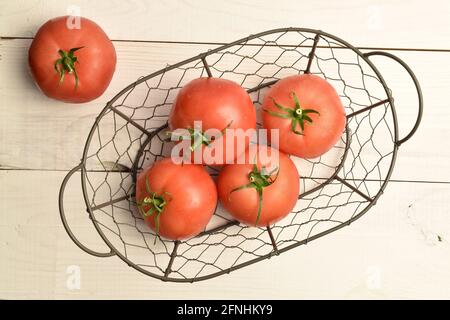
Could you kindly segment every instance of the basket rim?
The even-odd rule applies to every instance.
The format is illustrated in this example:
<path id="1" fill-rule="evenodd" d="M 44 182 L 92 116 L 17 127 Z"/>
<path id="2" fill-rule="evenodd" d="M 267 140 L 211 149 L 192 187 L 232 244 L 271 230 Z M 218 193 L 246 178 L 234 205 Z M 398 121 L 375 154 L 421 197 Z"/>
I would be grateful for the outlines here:
<path id="1" fill-rule="evenodd" d="M 89 147 L 93 136 L 103 116 L 110 110 L 112 110 L 112 105 L 124 94 L 138 85 L 147 80 L 171 70 L 192 62 L 203 59 L 210 55 L 239 44 L 241 44 L 253 39 L 271 34 L 285 32 L 290 32 L 311 33 L 320 36 L 327 37 L 336 41 L 354 52 L 369 65 L 382 85 L 387 97 L 388 102 L 390 106 L 392 116 L 394 141 L 393 142 L 392 159 L 384 180 L 379 190 L 366 207 L 347 221 L 308 238 L 287 246 L 278 250 L 278 254 L 284 252 L 324 236 L 340 229 L 352 223 L 364 215 L 377 201 L 386 188 L 392 174 L 396 159 L 399 146 L 398 120 L 393 98 L 389 89 L 385 81 L 377 67 L 360 50 L 341 38 L 321 30 L 308 28 L 292 27 L 287 28 L 279 28 L 268 30 L 245 37 L 194 56 L 140 78 L 123 89 L 110 100 L 98 115 L 90 131 L 86 140 L 80 165 L 81 173 L 80 175 L 83 195 L 89 216 L 96 230 L 108 248 L 129 266 L 144 274 L 163 281 L 176 282 L 197 282 L 213 278 L 266 259 L 276 255 L 273 251 L 266 255 L 255 258 L 223 270 L 199 277 L 191 278 L 176 278 L 154 273 L 139 266 L 125 256 L 115 247 L 104 233 L 95 218 L 89 197 L 85 178 L 87 174 L 86 163 Z"/>

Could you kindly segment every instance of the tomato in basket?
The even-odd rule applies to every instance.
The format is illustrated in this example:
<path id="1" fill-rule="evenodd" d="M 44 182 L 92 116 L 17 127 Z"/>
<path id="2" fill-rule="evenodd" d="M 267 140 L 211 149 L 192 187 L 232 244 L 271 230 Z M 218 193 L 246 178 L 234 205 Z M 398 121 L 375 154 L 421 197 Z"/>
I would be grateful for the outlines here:
<path id="1" fill-rule="evenodd" d="M 273 148 L 262 145 L 251 145 L 236 163 L 224 166 L 220 172 L 217 182 L 219 198 L 225 209 L 235 218 L 243 223 L 254 226 L 268 226 L 283 218 L 292 211 L 298 199 L 300 187 L 298 172 L 292 160 L 285 154 Z"/>
<path id="2" fill-rule="evenodd" d="M 262 106 L 262 115 L 263 127 L 269 129 L 279 129 L 279 149 L 283 152 L 305 158 L 315 158 L 325 153 L 337 143 L 343 133 L 346 123 L 346 116 L 344 108 L 336 91 L 329 82 L 316 75 L 304 74 L 286 77 L 280 80 L 267 91 Z M 270 137 L 271 130 L 267 130 Z"/>
<path id="3" fill-rule="evenodd" d="M 229 136 L 228 145 L 225 130 L 230 129 L 242 129 L 243 132 L 256 129 L 256 113 L 251 99 L 247 92 L 238 84 L 230 80 L 210 77 L 212 78 L 199 78 L 191 81 L 180 90 L 173 105 L 169 118 L 169 126 L 173 133 L 176 129 L 187 129 L 187 139 L 190 143 L 189 154 L 182 154 L 192 162 L 213 165 L 220 165 L 233 162 L 239 153 L 244 152 L 251 140 L 250 135 L 240 141 L 245 148 L 240 147 L 237 136 Z M 216 135 L 207 134 L 210 130 L 215 130 Z M 199 157 L 195 157 L 196 151 Z M 221 149 L 221 154 L 215 154 L 220 151 Z"/>
<path id="4" fill-rule="evenodd" d="M 179 240 L 192 237 L 203 231 L 213 214 L 217 204 L 217 190 L 214 182 L 205 169 L 201 165 L 187 164 L 175 164 L 169 157 L 154 163 L 139 174 L 136 185 L 136 200 L 139 211 L 144 218 L 146 223 L 158 234 L 163 237 L 174 240 Z"/>

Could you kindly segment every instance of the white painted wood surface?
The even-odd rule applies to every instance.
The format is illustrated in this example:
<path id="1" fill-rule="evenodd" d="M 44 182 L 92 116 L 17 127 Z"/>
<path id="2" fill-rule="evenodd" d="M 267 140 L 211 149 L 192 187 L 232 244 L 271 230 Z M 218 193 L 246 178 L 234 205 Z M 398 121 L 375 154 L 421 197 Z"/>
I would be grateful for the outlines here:
<path id="1" fill-rule="evenodd" d="M 0 25 L 3 35 L 18 37 L 31 37 L 44 20 L 70 12 L 79 12 L 86 17 L 95 19 L 108 33 L 112 39 L 129 40 L 186 41 L 222 43 L 231 41 L 269 29 L 291 26 L 301 26 L 313 28 L 344 36 L 346 40 L 359 46 L 409 48 L 430 48 L 449 49 L 450 31 L 450 3 L 445 0 L 435 0 L 432 5 L 426 5 L 420 0 L 407 1 L 397 0 L 352 0 L 337 2 L 329 0 L 307 1 L 281 0 L 277 1 L 240 0 L 223 2 L 216 0 L 192 0 L 182 1 L 174 0 L 100 1 L 78 0 L 46 1 L 31 0 L 19 2 L 2 1 L 0 9 Z"/>
<path id="2" fill-rule="evenodd" d="M 114 4 L 104 1 L 0 1 L 0 199 L 0 298 L 338 298 L 450 298 L 450 219 L 448 204 L 450 196 L 450 151 L 446 147 L 450 139 L 448 98 L 450 51 L 450 6 L 448 1 L 436 1 L 434 6 L 425 6 L 419 1 L 350 1 L 343 3 L 316 1 L 300 4 L 296 1 L 237 1 L 214 4 L 210 1 L 118 1 Z M 67 236 L 60 222 L 57 205 L 57 197 L 61 181 L 67 171 L 79 162 L 85 139 L 97 113 L 116 92 L 139 77 L 228 41 L 271 28 L 297 26 L 316 28 L 335 34 L 360 47 L 409 49 L 392 51 L 411 66 L 421 82 L 425 101 L 425 111 L 421 127 L 412 140 L 401 147 L 391 182 L 377 204 L 369 213 L 349 227 L 275 258 L 205 282 L 190 284 L 164 283 L 139 274 L 115 257 L 102 259 L 89 256 L 77 248 Z M 118 58 L 117 72 L 107 92 L 94 102 L 84 105 L 67 105 L 47 99 L 36 89 L 27 73 L 26 51 L 38 26 L 53 16 L 66 14 L 69 4 L 79 5 L 82 14 L 98 22 L 115 41 Z M 415 120 L 416 106 L 413 88 L 401 68 L 380 58 L 373 58 L 392 89 L 397 105 L 401 130 L 404 134 Z M 67 201 L 75 231 L 91 247 L 102 249 L 101 241 L 84 213 L 78 183 L 70 183 Z M 79 266 L 81 274 L 81 288 L 71 290 L 68 284 L 70 266 Z M 140 43 L 128 40 L 148 41 Z"/>

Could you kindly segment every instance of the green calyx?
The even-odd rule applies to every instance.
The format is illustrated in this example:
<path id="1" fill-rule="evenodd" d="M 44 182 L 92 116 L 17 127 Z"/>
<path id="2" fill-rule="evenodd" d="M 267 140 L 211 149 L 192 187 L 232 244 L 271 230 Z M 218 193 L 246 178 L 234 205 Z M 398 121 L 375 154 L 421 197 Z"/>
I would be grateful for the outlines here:
<path id="1" fill-rule="evenodd" d="M 174 136 L 177 141 L 186 140 L 190 140 L 191 142 L 190 150 L 193 151 L 195 150 L 202 145 L 209 146 L 214 141 L 214 137 L 211 137 L 204 132 L 202 131 L 198 128 L 187 128 L 189 135 L 178 135 L 171 131 L 167 132 L 168 135 Z M 226 127 L 221 130 L 221 134 L 223 135 L 227 129 L 231 126 L 232 122 L 232 120 Z"/>
<path id="2" fill-rule="evenodd" d="M 230 194 L 243 189 L 252 188 L 256 190 L 258 195 L 258 208 L 257 217 L 255 223 L 257 225 L 261 216 L 263 195 L 263 189 L 268 186 L 272 185 L 276 180 L 278 176 L 279 172 L 279 168 L 277 166 L 273 171 L 268 172 L 264 166 L 260 171 L 255 163 L 252 170 L 248 175 L 249 183 L 245 185 L 236 188 L 231 191 Z"/>
<path id="3" fill-rule="evenodd" d="M 160 195 L 150 190 L 149 182 L 147 176 L 146 181 L 146 188 L 147 196 L 141 201 L 137 201 L 137 206 L 140 212 L 143 217 L 154 217 L 156 235 L 159 235 L 160 221 L 160 216 L 163 212 L 165 207 L 168 202 L 164 197 L 164 195 L 170 195 L 166 192 Z M 144 208 L 149 208 L 145 211 Z M 156 237 L 155 240 L 156 243 Z"/>
<path id="4" fill-rule="evenodd" d="M 65 51 L 60 49 L 58 52 L 61 57 L 55 61 L 54 68 L 59 75 L 61 84 L 64 80 L 64 77 L 66 72 L 70 74 L 74 74 L 75 80 L 75 90 L 78 86 L 78 76 L 76 71 L 75 64 L 77 62 L 77 58 L 74 53 L 84 47 L 77 47 L 69 50 L 70 51 Z"/>
<path id="5" fill-rule="evenodd" d="M 193 151 L 202 145 L 209 146 L 212 142 L 212 140 L 210 136 L 200 130 L 196 128 L 189 128 L 187 129 L 190 135 L 188 138 L 191 140 L 191 144 L 190 148 L 192 152 Z"/>
<path id="6" fill-rule="evenodd" d="M 299 135 L 303 135 L 304 133 L 305 123 L 310 124 L 314 123 L 309 114 L 316 114 L 320 115 L 320 113 L 313 109 L 305 109 L 301 108 L 300 103 L 296 94 L 292 92 L 293 99 L 295 104 L 294 108 L 285 107 L 279 104 L 272 98 L 273 103 L 279 110 L 285 113 L 280 113 L 271 111 L 266 109 L 264 111 L 273 116 L 292 120 L 291 121 L 291 131 Z M 299 126 L 301 131 L 297 130 L 297 126 Z"/>

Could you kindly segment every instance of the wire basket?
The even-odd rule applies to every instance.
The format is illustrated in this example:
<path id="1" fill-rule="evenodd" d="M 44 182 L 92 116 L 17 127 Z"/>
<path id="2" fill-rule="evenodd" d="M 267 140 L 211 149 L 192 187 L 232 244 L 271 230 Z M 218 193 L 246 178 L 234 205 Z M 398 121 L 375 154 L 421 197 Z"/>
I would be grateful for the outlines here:
<path id="1" fill-rule="evenodd" d="M 420 123 L 423 103 L 419 83 L 410 68 L 397 57 L 385 52 L 362 53 L 353 46 L 333 35 L 317 30 L 298 28 L 286 28 L 263 32 L 214 49 L 141 78 L 118 93 L 106 106 L 97 118 L 87 138 L 81 163 L 69 172 L 62 183 L 59 200 L 61 218 L 68 235 L 81 249 L 94 256 L 105 257 L 116 255 L 133 268 L 145 274 L 165 281 L 184 282 L 200 281 L 224 274 L 277 255 L 342 228 L 359 218 L 373 206 L 383 192 L 391 175 L 399 146 L 414 134 Z M 339 94 L 347 114 L 347 125 L 340 141 L 326 155 L 310 160 L 293 158 L 301 177 L 301 193 L 293 212 L 276 224 L 266 228 L 247 227 L 236 222 L 219 206 L 204 232 L 189 240 L 173 241 L 162 239 L 146 226 L 137 209 L 134 196 L 136 178 L 139 172 L 159 158 L 169 154 L 173 143 L 166 141 L 167 120 L 173 101 L 181 87 L 193 79 L 204 76 L 220 77 L 235 81 L 248 91 L 256 108 L 259 109 L 267 88 L 283 77 L 303 73 L 317 74 L 329 81 Z M 419 101 L 419 112 L 413 129 L 403 139 L 399 138 L 396 111 L 391 93 L 380 73 L 368 58 L 374 55 L 380 55 L 396 60 L 409 73 L 416 87 Z M 64 194 L 68 180 L 76 171 L 81 171 L 81 184 L 88 215 L 97 231 L 111 251 L 103 253 L 90 249 L 79 241 L 69 227 L 64 210 Z M 217 169 L 209 168 L 213 176 L 217 174 Z"/>

